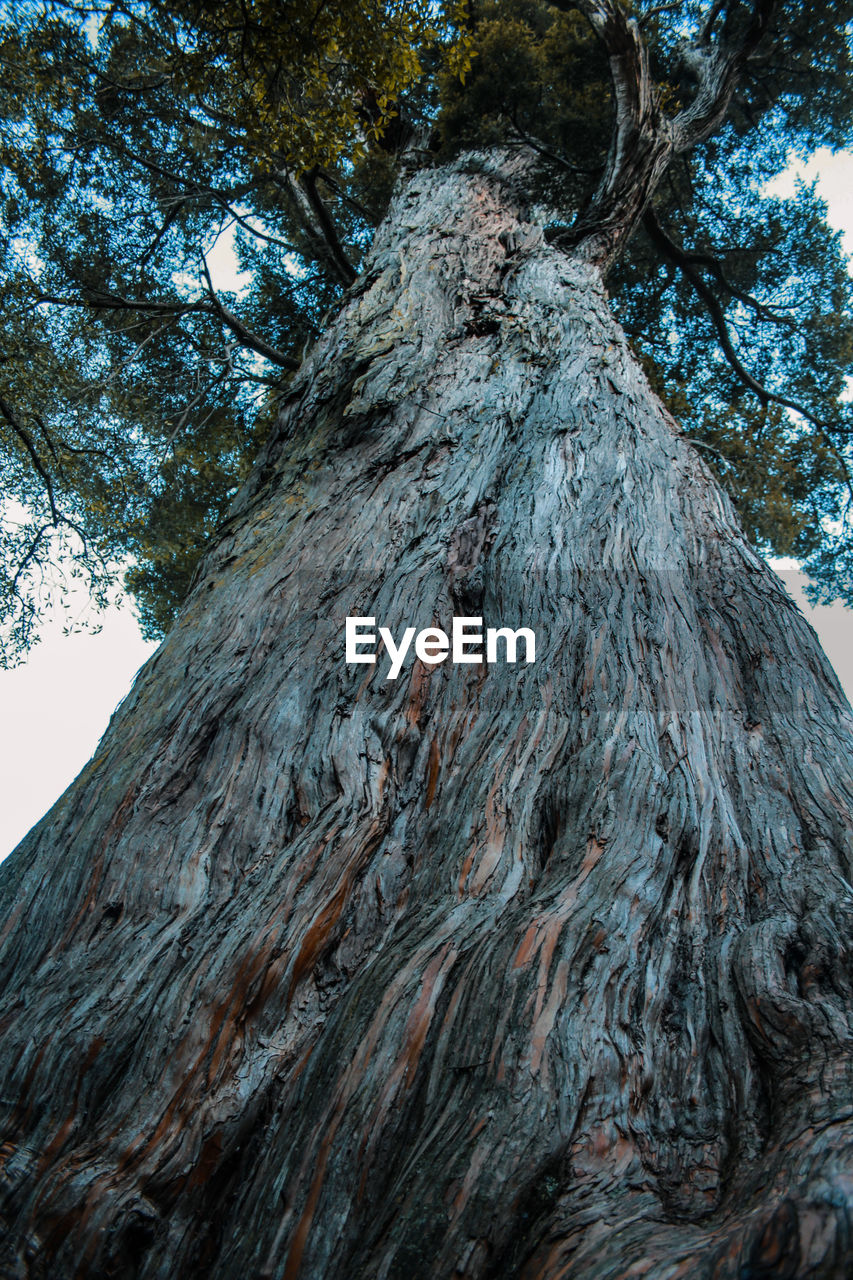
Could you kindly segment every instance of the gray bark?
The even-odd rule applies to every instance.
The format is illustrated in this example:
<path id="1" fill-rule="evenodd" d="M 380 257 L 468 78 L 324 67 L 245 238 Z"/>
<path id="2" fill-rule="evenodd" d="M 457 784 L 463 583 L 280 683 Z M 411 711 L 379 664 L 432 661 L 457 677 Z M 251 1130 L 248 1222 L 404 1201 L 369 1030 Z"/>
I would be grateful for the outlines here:
<path id="1" fill-rule="evenodd" d="M 205 562 L 177 626 L 141 674 L 84 773 L 1 870 L 0 985 L 3 1277 L 537 1277 L 843 1277 L 852 1269 L 851 1069 L 853 718 L 812 631 L 742 535 L 727 501 L 646 383 L 609 312 L 597 268 L 548 244 L 525 201 L 523 171 L 470 155 L 443 170 L 418 173 L 398 196 L 346 305 L 298 374 L 275 435 Z M 387 627 L 449 625 L 454 613 L 537 631 L 535 665 L 406 665 L 400 679 L 344 662 L 344 616 L 373 615 Z"/>

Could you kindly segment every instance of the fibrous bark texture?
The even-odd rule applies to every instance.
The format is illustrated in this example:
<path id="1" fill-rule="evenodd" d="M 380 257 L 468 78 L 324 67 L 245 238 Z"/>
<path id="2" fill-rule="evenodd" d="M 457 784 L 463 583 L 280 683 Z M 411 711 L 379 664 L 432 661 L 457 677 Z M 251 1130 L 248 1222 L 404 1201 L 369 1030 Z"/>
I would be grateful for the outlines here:
<path id="1" fill-rule="evenodd" d="M 143 671 L 83 775 L 4 867 L 1 973 L 4 1277 L 281 1278 L 574 1277 L 843 1277 L 853 1268 L 851 1001 L 852 714 L 810 628 L 742 536 L 727 502 L 647 385 L 611 316 L 595 269 L 547 244 L 511 164 L 484 154 L 415 175 L 399 194 L 344 308 L 298 374 L 274 437 L 204 564 L 178 625 Z M 407 664 L 393 681 L 384 654 L 374 666 L 344 664 L 345 616 L 373 616 L 388 628 L 449 626 L 454 614 L 537 632 L 535 664 Z"/>

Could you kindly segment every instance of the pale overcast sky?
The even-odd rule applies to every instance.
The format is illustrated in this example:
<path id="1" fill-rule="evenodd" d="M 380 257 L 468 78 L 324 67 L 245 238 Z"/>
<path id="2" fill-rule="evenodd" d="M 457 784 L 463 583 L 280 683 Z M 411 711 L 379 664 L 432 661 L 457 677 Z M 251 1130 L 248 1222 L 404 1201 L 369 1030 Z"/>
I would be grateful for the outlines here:
<path id="1" fill-rule="evenodd" d="M 156 646 L 142 642 L 129 605 L 102 614 L 100 634 L 62 635 L 62 620 L 48 627 L 25 665 L 8 672 L 0 671 L 0 716 L 4 732 L 0 736 L 0 860 L 8 853 L 63 792 L 91 756 L 115 708 L 129 690 L 138 668 Z M 801 574 L 783 572 L 784 580 L 816 631 L 852 703 L 853 699 L 853 611 L 840 607 L 810 609 L 801 593 Z M 808 180 L 818 177 L 820 193 L 827 202 L 831 223 L 844 231 L 846 251 L 853 256 L 853 155 L 822 152 L 797 170 Z M 793 173 L 774 187 L 782 195 L 793 189 Z M 776 562 L 778 568 L 790 568 L 790 562 Z"/>

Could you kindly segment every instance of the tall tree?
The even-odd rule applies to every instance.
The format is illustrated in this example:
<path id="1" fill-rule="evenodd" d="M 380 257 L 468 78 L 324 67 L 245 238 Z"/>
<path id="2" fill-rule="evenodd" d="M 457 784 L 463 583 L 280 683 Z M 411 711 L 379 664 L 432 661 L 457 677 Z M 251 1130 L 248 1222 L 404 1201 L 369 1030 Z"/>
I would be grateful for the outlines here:
<path id="1" fill-rule="evenodd" d="M 649 10 L 643 25 L 615 0 L 576 4 L 604 52 L 613 80 L 612 137 L 603 172 L 575 218 L 541 215 L 534 146 L 479 145 L 437 165 L 404 151 L 399 189 L 341 308 L 289 382 L 275 423 L 204 559 L 176 625 L 139 678 L 86 771 L 2 868 L 3 1267 L 10 1276 L 528 1277 L 847 1276 L 852 1265 L 850 1099 L 853 1082 L 853 717 L 813 634 L 754 551 L 708 467 L 651 388 L 612 313 L 601 281 L 640 226 L 702 300 L 724 346 L 720 299 L 761 306 L 706 243 L 680 243 L 660 194 L 685 157 L 719 139 L 719 155 L 734 154 L 749 117 L 805 121 L 814 84 L 829 90 L 847 46 L 831 15 L 766 1 Z M 450 627 L 453 616 L 536 631 L 535 662 L 431 662 L 425 649 L 389 679 L 387 653 L 373 665 L 344 662 L 346 617 L 372 618 L 398 640 L 405 625 Z M 748 369 L 769 414 L 787 395 Z M 810 21 L 820 52 L 810 81 L 802 34 Z M 502 123 L 530 133 L 520 109 Z M 819 428 L 842 457 L 832 422 Z"/>

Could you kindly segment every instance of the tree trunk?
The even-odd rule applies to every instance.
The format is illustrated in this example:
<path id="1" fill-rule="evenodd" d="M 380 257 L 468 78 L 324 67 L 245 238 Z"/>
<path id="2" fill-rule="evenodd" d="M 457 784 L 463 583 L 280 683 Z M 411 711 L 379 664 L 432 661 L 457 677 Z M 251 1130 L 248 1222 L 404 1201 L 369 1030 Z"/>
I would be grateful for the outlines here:
<path id="1" fill-rule="evenodd" d="M 276 433 L 202 568 L 178 625 L 144 669 L 86 770 L 2 870 L 3 1277 L 298 1278 L 841 1277 L 853 1267 L 851 991 L 852 714 L 810 628 L 744 539 L 727 501 L 646 383 L 610 314 L 596 269 L 548 244 L 524 199 L 524 171 L 484 154 L 415 175 L 397 198 L 345 307 L 298 374 Z M 536 662 L 428 665 L 409 656 L 395 681 L 381 652 L 375 666 L 344 663 L 346 616 L 375 616 L 377 627 L 450 627 L 453 615 L 536 631 Z"/>

